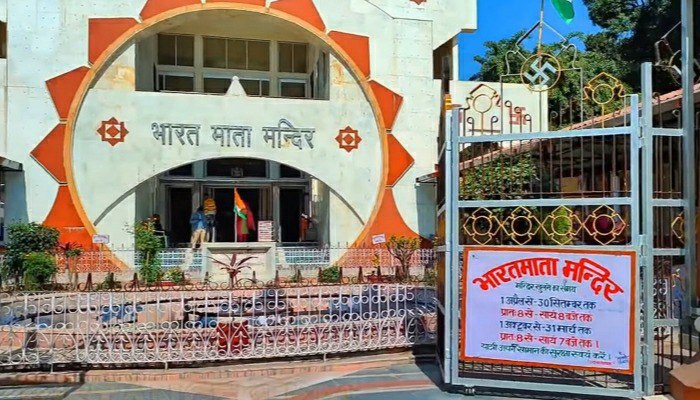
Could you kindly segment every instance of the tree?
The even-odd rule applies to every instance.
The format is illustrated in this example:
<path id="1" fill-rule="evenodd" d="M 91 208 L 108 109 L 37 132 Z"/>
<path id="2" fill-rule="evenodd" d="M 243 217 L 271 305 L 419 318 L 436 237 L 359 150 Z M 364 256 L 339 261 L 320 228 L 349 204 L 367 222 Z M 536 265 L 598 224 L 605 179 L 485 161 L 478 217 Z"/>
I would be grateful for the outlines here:
<path id="1" fill-rule="evenodd" d="M 609 49 L 608 54 L 614 53 L 629 64 L 627 74 L 620 77 L 636 91 L 640 90 L 640 64 L 649 61 L 655 61 L 655 44 L 681 20 L 681 2 L 677 0 L 583 0 L 593 23 L 602 28 L 607 42 L 604 47 Z M 669 71 L 656 70 L 654 86 L 657 91 L 665 92 L 679 88 L 673 78 L 669 75 Z M 678 29 L 668 39 L 674 50 L 680 50 L 680 29 Z M 694 1 L 695 16 L 695 33 L 700 32 L 700 2 Z M 696 39 L 695 44 L 695 54 L 700 54 L 700 44 Z"/>
<path id="2" fill-rule="evenodd" d="M 601 73 L 605 72 L 615 77 L 625 76 L 629 75 L 630 64 L 605 46 L 609 39 L 602 34 L 586 35 L 576 31 L 565 38 L 570 42 L 576 39 L 580 39 L 588 50 L 584 51 L 580 49 L 562 49 L 561 45 L 557 43 L 544 44 L 541 50 L 545 53 L 556 55 L 563 69 L 568 70 L 563 72 L 557 85 L 548 91 L 550 111 L 556 112 L 562 116 L 550 122 L 554 129 L 559 125 L 567 125 L 601 114 L 601 109 L 592 102 L 583 102 L 583 116 L 580 117 L 582 92 L 581 81 L 588 82 Z M 485 55 L 475 57 L 475 61 L 481 63 L 481 69 L 472 79 L 490 82 L 500 82 L 509 70 L 507 60 L 510 60 L 510 73 L 514 77 L 505 81 L 520 82 L 520 78 L 514 75 L 519 73 L 520 64 L 536 53 L 536 48 L 519 48 L 524 59 L 514 57 L 511 52 L 517 48 L 516 42 L 526 33 L 522 31 L 510 37 L 495 42 L 491 41 L 485 43 L 486 51 Z M 622 100 L 617 100 L 608 107 L 609 111 L 622 105 Z M 574 112 L 569 112 L 570 107 Z"/>
<path id="3" fill-rule="evenodd" d="M 680 21 L 680 1 L 674 0 L 583 0 L 593 23 L 601 28 L 600 32 L 592 34 L 575 33 L 569 34 L 568 39 L 580 39 L 584 45 L 578 55 L 578 66 L 583 69 L 584 83 L 603 71 L 621 79 L 628 93 L 641 91 L 640 67 L 643 62 L 656 61 L 656 43 Z M 498 82 L 506 70 L 505 60 L 507 52 L 513 49 L 517 40 L 525 32 L 521 32 L 511 37 L 485 43 L 486 55 L 475 57 L 475 61 L 481 64 L 481 69 L 472 79 Z M 550 101 L 550 110 L 558 111 L 561 104 L 577 95 L 572 90 L 578 92 L 577 83 L 571 80 L 560 82 L 555 89 L 549 91 Z M 679 88 L 676 81 L 670 74 L 669 70 L 657 69 L 654 75 L 654 90 L 663 93 Z M 680 51 L 680 29 L 676 29 L 668 38 L 673 51 Z M 695 31 L 700 33 L 700 18 L 695 18 Z M 700 2 L 695 1 L 695 14 L 700 16 Z M 700 41 L 695 40 L 695 53 L 700 55 Z M 555 48 L 550 44 L 544 46 L 544 51 L 551 51 Z M 673 54 L 666 51 L 662 56 L 668 58 Z M 571 60 L 564 55 L 561 59 L 563 63 Z M 593 110 L 587 109 L 584 114 L 590 116 Z M 534 49 L 525 49 L 531 55 Z"/>
<path id="4" fill-rule="evenodd" d="M 19 223 L 8 226 L 8 233 L 7 250 L 5 256 L 5 261 L 2 267 L 2 272 L 5 277 L 12 277 L 18 283 L 25 274 L 25 266 L 26 256 L 32 253 L 43 253 L 54 254 L 58 247 L 59 243 L 59 231 L 54 228 L 35 223 Z"/>
<path id="5" fill-rule="evenodd" d="M 410 277 L 410 265 L 411 259 L 416 251 L 419 249 L 420 243 L 419 239 L 400 236 L 392 236 L 386 244 L 387 249 L 392 256 L 397 260 L 399 265 L 397 266 L 395 276 L 398 281 L 404 281 Z"/>

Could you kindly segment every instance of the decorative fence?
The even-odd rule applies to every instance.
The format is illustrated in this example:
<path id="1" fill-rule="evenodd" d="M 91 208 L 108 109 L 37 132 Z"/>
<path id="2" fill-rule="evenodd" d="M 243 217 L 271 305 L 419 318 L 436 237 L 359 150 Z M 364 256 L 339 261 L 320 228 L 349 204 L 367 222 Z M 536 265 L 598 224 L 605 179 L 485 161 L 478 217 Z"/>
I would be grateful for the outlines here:
<path id="1" fill-rule="evenodd" d="M 10 370 L 71 365 L 121 365 L 204 362 L 301 356 L 407 347 L 417 344 L 434 343 L 436 328 L 436 306 L 434 289 L 426 286 L 401 284 L 343 284 L 302 287 L 269 288 L 221 290 L 97 292 L 87 293 L 0 294 L 0 365 Z"/>
<path id="2" fill-rule="evenodd" d="M 379 269 L 388 274 L 399 265 L 399 261 L 384 247 L 361 248 L 339 247 L 276 247 L 275 262 L 277 270 L 286 271 L 302 270 L 302 272 L 315 271 L 336 265 L 344 269 L 357 269 L 362 268 L 368 271 L 373 271 Z M 82 255 L 72 262 L 72 268 L 80 272 L 102 272 L 115 271 L 115 259 L 119 260 L 131 268 L 138 270 L 140 266 L 140 258 L 134 249 L 112 249 L 108 251 L 86 251 Z M 160 252 L 158 256 L 164 269 L 179 267 L 193 274 L 197 274 L 201 271 L 206 259 L 201 250 L 194 250 L 187 248 L 169 248 Z M 410 259 L 410 267 L 413 275 L 422 275 L 424 268 L 432 268 L 435 260 L 434 251 L 430 249 L 418 249 Z M 67 260 L 61 259 L 58 264 L 64 268 Z"/>

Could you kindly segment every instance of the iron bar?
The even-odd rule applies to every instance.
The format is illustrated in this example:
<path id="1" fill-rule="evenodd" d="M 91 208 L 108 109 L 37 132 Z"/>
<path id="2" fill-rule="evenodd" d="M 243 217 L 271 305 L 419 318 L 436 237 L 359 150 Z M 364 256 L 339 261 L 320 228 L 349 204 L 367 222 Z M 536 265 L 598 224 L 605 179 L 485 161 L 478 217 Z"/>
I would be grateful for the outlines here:
<path id="1" fill-rule="evenodd" d="M 691 283 L 688 287 L 688 298 L 692 304 L 697 301 L 695 292 L 697 277 L 696 248 L 696 231 L 695 227 L 696 219 L 697 194 L 696 189 L 695 143 L 694 110 L 694 29 L 693 0 L 681 0 L 682 26 L 681 30 L 682 44 L 681 48 L 682 56 L 682 85 L 683 89 L 682 108 L 683 128 L 685 132 L 683 143 L 684 181 L 683 190 L 687 203 L 685 209 L 685 230 L 686 258 L 685 262 L 688 267 L 689 278 Z"/>

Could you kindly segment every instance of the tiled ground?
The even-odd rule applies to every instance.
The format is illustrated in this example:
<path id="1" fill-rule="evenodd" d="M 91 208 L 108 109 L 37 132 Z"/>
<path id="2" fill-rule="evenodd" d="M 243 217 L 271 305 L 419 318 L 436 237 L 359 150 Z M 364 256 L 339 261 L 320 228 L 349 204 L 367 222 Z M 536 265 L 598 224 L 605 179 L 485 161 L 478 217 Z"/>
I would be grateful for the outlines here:
<path id="1" fill-rule="evenodd" d="M 182 375 L 159 376 L 156 371 L 131 371 L 130 379 L 124 382 L 107 382 L 111 380 L 117 380 L 115 375 L 105 371 L 98 376 L 101 382 L 86 383 L 77 385 L 41 385 L 18 387 L 0 387 L 0 400 L 45 400 L 52 399 L 85 400 L 260 400 L 268 399 L 285 400 L 347 399 L 352 400 L 419 400 L 458 399 L 464 396 L 441 392 L 437 385 L 441 378 L 436 365 L 424 362 L 415 363 L 408 358 L 393 360 L 366 358 L 337 360 L 321 364 L 325 368 L 313 370 L 314 361 L 298 363 L 298 367 L 289 369 L 290 363 L 271 364 L 265 373 L 252 373 L 248 376 L 227 373 L 226 367 L 221 367 L 222 374 Z M 498 398 L 475 396 L 468 399 L 479 400 L 507 400 Z M 259 364 L 255 367 L 242 365 L 236 368 L 244 370 L 265 367 Z"/>

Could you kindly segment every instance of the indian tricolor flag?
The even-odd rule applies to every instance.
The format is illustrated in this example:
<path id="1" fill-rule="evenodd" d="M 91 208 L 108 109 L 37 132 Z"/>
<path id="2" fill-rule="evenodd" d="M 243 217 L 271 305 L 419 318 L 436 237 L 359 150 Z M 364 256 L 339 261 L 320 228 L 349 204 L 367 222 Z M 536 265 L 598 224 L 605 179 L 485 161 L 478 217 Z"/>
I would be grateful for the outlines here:
<path id="1" fill-rule="evenodd" d="M 234 213 L 240 218 L 247 220 L 246 207 L 246 206 L 244 202 L 240 196 L 237 190 L 238 189 L 234 189 Z"/>
<path id="2" fill-rule="evenodd" d="M 560 15 L 567 23 L 569 23 L 574 19 L 575 13 L 574 9 L 573 0 L 552 0 L 553 5 Z"/>

